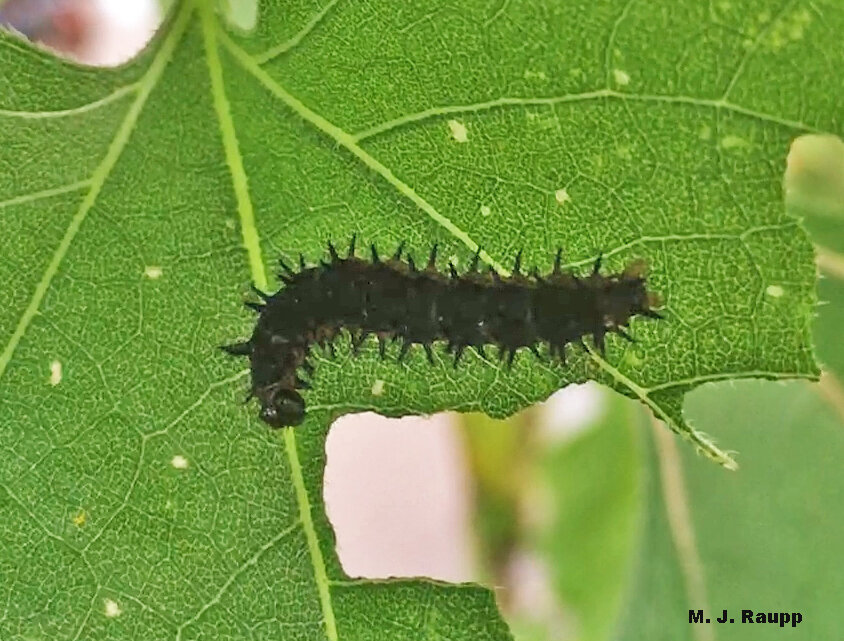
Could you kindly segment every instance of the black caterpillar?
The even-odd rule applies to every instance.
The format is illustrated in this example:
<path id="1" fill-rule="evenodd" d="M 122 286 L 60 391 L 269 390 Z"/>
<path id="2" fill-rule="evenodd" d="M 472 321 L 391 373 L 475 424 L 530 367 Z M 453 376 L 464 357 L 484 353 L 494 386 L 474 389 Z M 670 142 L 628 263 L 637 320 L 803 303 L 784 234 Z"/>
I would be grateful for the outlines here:
<path id="1" fill-rule="evenodd" d="M 521 272 L 521 252 L 517 253 L 511 277 L 503 277 L 493 270 L 478 271 L 480 249 L 475 254 L 466 273 L 460 276 L 451 262 L 447 276 L 436 269 L 437 245 L 432 247 L 426 268 L 418 269 L 410 255 L 402 262 L 403 242 L 390 260 L 381 260 L 373 244 L 370 262 L 355 257 L 355 240 L 353 236 L 346 258 L 341 258 L 329 242 L 330 262 L 322 261 L 318 266 L 307 267 L 301 254 L 298 273 L 281 261 L 283 288 L 271 295 L 255 290 L 264 302 L 245 304 L 260 314 L 251 339 L 222 348 L 231 354 L 250 356 L 252 380 L 250 398 L 255 395 L 261 402 L 260 418 L 273 427 L 297 425 L 305 418 L 305 403 L 297 389 L 309 389 L 309 383 L 298 376 L 299 368 L 311 375 L 313 367 L 308 358 L 313 343 L 333 350 L 332 342 L 342 329 L 350 331 L 355 354 L 369 334 L 377 336 L 382 359 L 388 340 L 403 339 L 399 360 L 404 358 L 413 344 L 421 344 L 433 365 L 432 343 L 447 340 L 446 352 L 454 355 L 455 368 L 466 348 L 471 346 L 485 359 L 484 345 L 497 344 L 499 356 L 511 365 L 519 348 L 527 347 L 539 357 L 538 343 L 548 343 L 551 358 L 559 357 L 565 363 L 565 346 L 570 343 L 582 343 L 585 335 L 592 335 L 593 345 L 603 353 L 605 333 L 612 332 L 632 341 L 625 328 L 633 315 L 662 318 L 652 307 L 660 304 L 657 296 L 646 290 L 643 261 L 634 261 L 620 274 L 605 276 L 600 273 L 601 257 L 596 260 L 590 275 L 582 278 L 561 269 L 561 251 L 557 252 L 552 273 L 541 277 L 535 268 L 528 277 Z"/>

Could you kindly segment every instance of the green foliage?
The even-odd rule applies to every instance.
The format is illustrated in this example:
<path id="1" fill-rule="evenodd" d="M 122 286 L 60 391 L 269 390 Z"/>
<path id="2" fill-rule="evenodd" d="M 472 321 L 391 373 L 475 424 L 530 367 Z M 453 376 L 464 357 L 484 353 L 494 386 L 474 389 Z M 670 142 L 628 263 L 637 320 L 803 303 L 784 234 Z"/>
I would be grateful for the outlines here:
<path id="1" fill-rule="evenodd" d="M 770 384 L 748 381 L 730 385 L 722 383 L 703 386 L 691 394 L 684 410 L 701 427 L 715 429 L 741 446 L 742 467 L 738 475 L 727 475 L 677 445 L 663 429 L 626 402 L 613 401 L 603 417 L 575 440 L 553 447 L 535 460 L 534 469 L 523 461 L 518 472 L 524 477 L 541 470 L 544 517 L 538 527 L 521 524 L 516 546 L 532 551 L 546 565 L 565 633 L 557 629 L 554 613 L 513 612 L 519 641 L 597 641 L 637 639 L 660 641 L 697 641 L 701 639 L 769 639 L 768 627 L 740 625 L 689 626 L 688 609 L 704 609 L 713 619 L 726 609 L 739 621 L 741 609 L 799 611 L 804 616 L 795 639 L 833 638 L 841 622 L 834 602 L 844 590 L 844 579 L 827 571 L 844 552 L 838 533 L 844 525 L 844 512 L 838 499 L 844 491 L 844 479 L 839 471 L 844 449 L 842 421 L 813 386 L 804 383 Z M 525 501 L 525 494 L 514 499 L 517 507 Z"/>
<path id="2" fill-rule="evenodd" d="M 696 630 L 688 624 L 687 610 L 701 608 L 719 616 L 724 608 L 736 616 L 742 609 L 802 612 L 804 621 L 793 633 L 799 639 L 834 638 L 841 626 L 835 603 L 844 590 L 844 577 L 830 571 L 844 551 L 840 533 L 844 520 L 840 499 L 844 486 L 839 464 L 844 451 L 842 424 L 812 387 L 804 383 L 779 384 L 775 393 L 759 382 L 750 381 L 732 385 L 706 386 L 690 395 L 686 409 L 690 418 L 703 426 L 717 426 L 742 449 L 742 470 L 736 477 L 726 476 L 679 450 L 658 442 L 649 455 L 644 529 L 642 533 L 627 604 L 616 630 L 616 639 L 639 638 L 670 641 L 712 638 L 744 641 L 770 639 L 772 632 L 759 625 L 719 625 L 708 631 Z"/>
<path id="3" fill-rule="evenodd" d="M 0 310 L 0 544 L 0 638 L 147 638 L 508 639 L 487 589 L 422 582 L 350 582 L 340 570 L 320 498 L 326 429 L 333 415 L 365 408 L 393 415 L 453 408 L 504 416 L 571 382 L 593 378 L 639 400 L 723 464 L 730 459 L 682 421 L 682 397 L 700 382 L 747 376 L 779 378 L 816 376 L 807 324 L 814 305 L 812 251 L 800 226 L 783 212 L 778 191 L 783 159 L 791 137 L 806 130 L 836 131 L 839 99 L 823 85 L 841 63 L 834 55 L 844 16 L 837 3 L 684 3 L 667 12 L 655 4 L 532 2 L 396 3 L 262 2 L 251 34 L 247 3 L 228 3 L 224 28 L 211 0 L 178 3 L 161 34 L 142 56 L 118 70 L 96 70 L 58 61 L 10 35 L 0 35 L 0 229 L 5 242 L 0 268 L 4 304 Z M 610 270 L 643 256 L 652 267 L 652 286 L 665 297 L 668 322 L 636 325 L 636 346 L 610 342 L 607 358 L 573 353 L 568 369 L 520 358 L 511 374 L 470 358 L 456 375 L 445 360 L 432 372 L 417 353 L 406 368 L 379 362 L 372 348 L 354 361 L 343 348 L 338 361 L 321 363 L 306 425 L 279 436 L 256 425 L 254 408 L 240 405 L 247 378 L 215 346 L 250 332 L 251 319 L 239 306 L 250 280 L 266 288 L 277 255 L 320 257 L 326 241 L 353 234 L 387 248 L 406 238 L 417 254 L 436 241 L 461 264 L 481 244 L 485 260 L 502 271 L 518 248 L 544 271 L 560 245 L 573 267 L 584 268 L 602 250 Z M 371 394 L 374 381 L 384 381 L 382 396 Z"/>
<path id="4" fill-rule="evenodd" d="M 597 423 L 570 443 L 549 449 L 541 462 L 547 486 L 551 489 L 548 507 L 551 517 L 541 537 L 540 547 L 547 562 L 555 591 L 569 612 L 576 638 L 582 641 L 600 641 L 611 638 L 629 577 L 641 527 L 642 493 L 642 445 L 635 429 L 636 413 L 629 403 L 617 398 L 612 399 L 607 410 Z"/>

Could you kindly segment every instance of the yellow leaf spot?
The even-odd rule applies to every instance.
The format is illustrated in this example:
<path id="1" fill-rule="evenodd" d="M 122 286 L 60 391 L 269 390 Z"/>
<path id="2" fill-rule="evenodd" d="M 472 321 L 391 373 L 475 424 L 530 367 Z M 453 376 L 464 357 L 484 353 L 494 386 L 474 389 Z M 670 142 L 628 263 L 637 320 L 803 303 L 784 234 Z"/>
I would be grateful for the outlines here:
<path id="1" fill-rule="evenodd" d="M 545 72 L 541 71 L 525 70 L 524 73 L 524 78 L 527 79 L 547 80 L 547 76 Z"/>
<path id="2" fill-rule="evenodd" d="M 373 396 L 380 396 L 384 393 L 385 385 L 385 380 L 378 379 L 372 384 L 371 392 Z"/>
<path id="3" fill-rule="evenodd" d="M 104 608 L 105 616 L 109 618 L 114 618 L 119 616 L 122 614 L 122 610 L 117 602 L 107 598 L 104 601 Z"/>
<path id="4" fill-rule="evenodd" d="M 171 461 L 171 465 L 176 469 L 187 469 L 189 466 L 189 461 L 184 456 L 180 455 L 174 455 Z"/>
<path id="5" fill-rule="evenodd" d="M 555 199 L 558 204 L 562 205 L 566 203 L 571 201 L 571 197 L 568 193 L 566 188 L 562 188 L 555 191 Z"/>
<path id="6" fill-rule="evenodd" d="M 616 85 L 621 87 L 629 85 L 631 79 L 629 74 L 623 70 L 617 69 L 613 69 L 613 75 Z"/>
<path id="7" fill-rule="evenodd" d="M 748 141 L 738 136 L 731 135 L 727 135 L 722 138 L 720 144 L 723 149 L 731 149 L 744 148 L 749 146 Z"/>
<path id="8" fill-rule="evenodd" d="M 51 385 L 56 386 L 61 382 L 62 378 L 62 366 L 61 361 L 55 360 L 50 363 L 50 377 L 49 381 Z"/>
<path id="9" fill-rule="evenodd" d="M 784 290 L 782 286 L 776 285 L 770 285 L 766 288 L 765 293 L 770 296 L 776 298 L 782 297 L 784 294 Z"/>
<path id="10" fill-rule="evenodd" d="M 463 143 L 467 142 L 468 138 L 468 134 L 466 126 L 462 123 L 456 120 L 449 120 L 447 124 L 448 124 L 452 137 L 458 142 Z"/>

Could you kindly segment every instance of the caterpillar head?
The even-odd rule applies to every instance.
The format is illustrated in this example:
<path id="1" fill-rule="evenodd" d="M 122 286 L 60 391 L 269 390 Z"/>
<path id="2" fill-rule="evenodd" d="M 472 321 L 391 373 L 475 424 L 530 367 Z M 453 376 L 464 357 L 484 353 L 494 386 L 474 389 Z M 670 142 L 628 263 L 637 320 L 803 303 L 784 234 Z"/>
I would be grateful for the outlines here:
<path id="1" fill-rule="evenodd" d="M 661 296 L 646 289 L 647 264 L 642 260 L 638 259 L 630 263 L 619 277 L 606 280 L 603 299 L 605 320 L 609 327 L 625 326 L 631 316 L 639 314 L 651 318 L 659 319 L 663 316 L 651 308 L 662 306 Z"/>
<path id="2" fill-rule="evenodd" d="M 298 425 L 303 422 L 305 415 L 305 403 L 300 394 L 294 390 L 288 389 L 273 389 L 265 388 L 256 392 L 262 404 L 259 416 L 267 424 L 275 428 Z"/>

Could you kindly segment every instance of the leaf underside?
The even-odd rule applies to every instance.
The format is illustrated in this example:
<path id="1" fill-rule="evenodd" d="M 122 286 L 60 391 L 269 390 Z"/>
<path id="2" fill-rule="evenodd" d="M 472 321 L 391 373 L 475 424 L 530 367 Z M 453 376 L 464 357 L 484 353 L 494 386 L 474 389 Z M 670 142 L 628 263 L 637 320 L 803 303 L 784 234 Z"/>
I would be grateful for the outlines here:
<path id="1" fill-rule="evenodd" d="M 423 581 L 389 582 L 350 581 L 340 570 L 321 500 L 325 434 L 333 416 L 368 409 L 389 415 L 456 409 L 506 416 L 573 382 L 595 379 L 646 403 L 657 416 L 725 465 L 732 460 L 682 420 L 683 394 L 703 382 L 745 377 L 816 378 L 808 324 L 815 304 L 813 252 L 801 225 L 782 210 L 780 181 L 789 142 L 803 131 L 840 132 L 838 102 L 821 81 L 841 66 L 835 39 L 844 27 L 844 13 L 835 2 L 762 2 L 755 12 L 743 4 L 672 3 L 670 12 L 652 3 L 593 2 L 576 8 L 558 2 L 374 3 L 261 3 L 255 32 L 232 35 L 220 24 L 210 1 L 180 3 L 148 49 L 132 63 L 114 70 L 90 69 L 57 60 L 10 35 L 0 35 L 0 231 L 6 243 L 0 265 L 5 304 L 0 310 L 0 504 L 6 517 L 0 525 L 0 637 L 153 638 L 509 639 L 488 589 Z M 522 248 L 525 263 L 546 272 L 559 245 L 572 268 L 585 270 L 600 252 L 613 272 L 639 256 L 650 265 L 649 285 L 664 298 L 667 322 L 633 325 L 634 346 L 610 339 L 606 358 L 581 353 L 564 368 L 519 357 L 511 372 L 469 357 L 455 373 L 446 358 L 432 369 L 420 351 L 404 366 L 379 361 L 375 344 L 355 358 L 340 344 L 337 358 L 318 363 L 306 423 L 295 431 L 270 434 L 240 402 L 248 381 L 216 347 L 249 334 L 251 317 L 241 306 L 250 282 L 268 290 L 276 258 L 322 257 L 326 241 L 351 237 L 390 248 L 403 239 L 419 258 L 435 243 L 461 267 L 481 245 L 483 259 L 497 269 Z"/>

